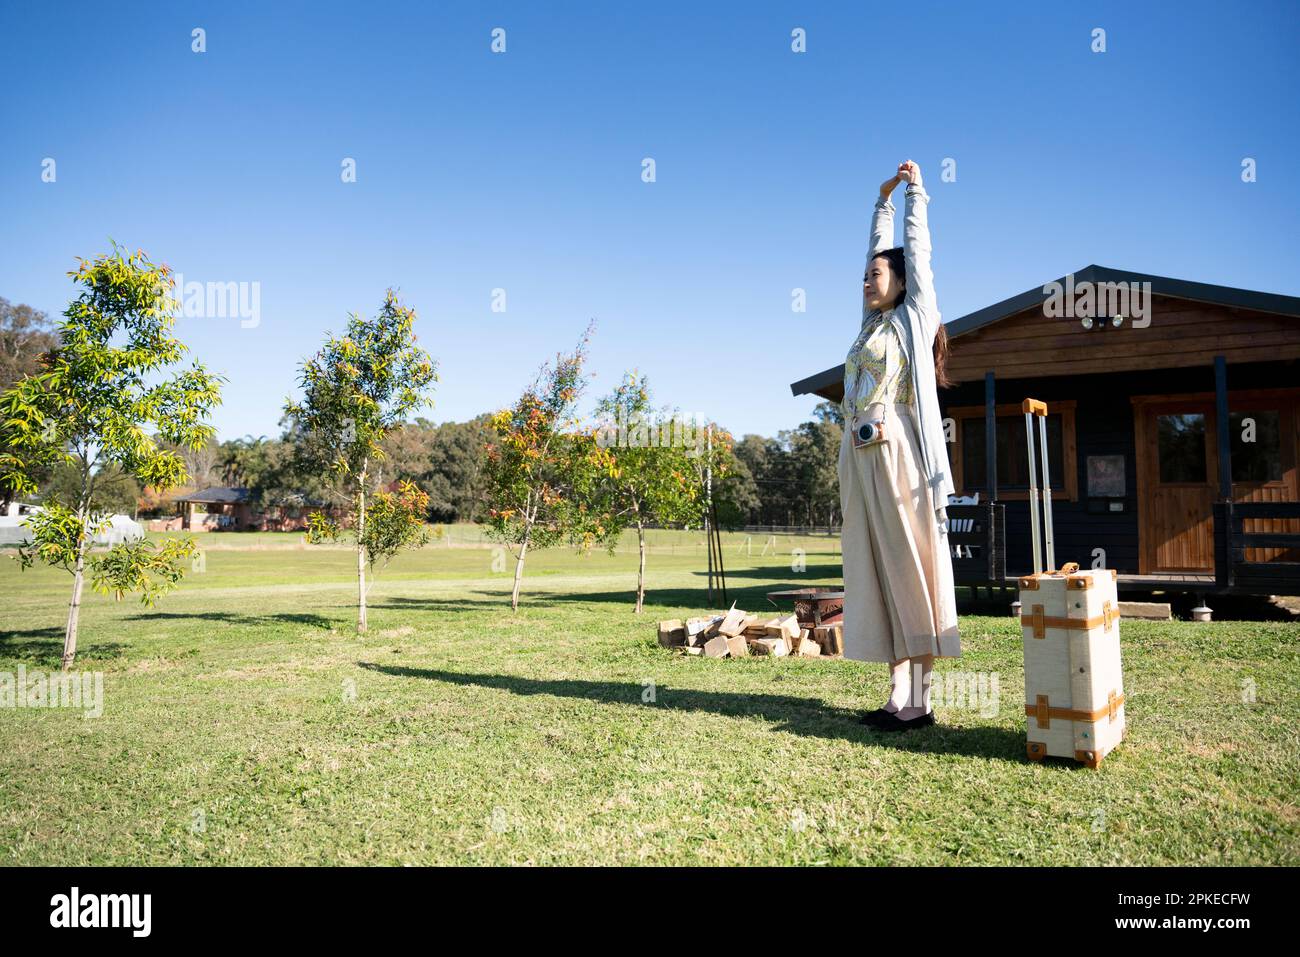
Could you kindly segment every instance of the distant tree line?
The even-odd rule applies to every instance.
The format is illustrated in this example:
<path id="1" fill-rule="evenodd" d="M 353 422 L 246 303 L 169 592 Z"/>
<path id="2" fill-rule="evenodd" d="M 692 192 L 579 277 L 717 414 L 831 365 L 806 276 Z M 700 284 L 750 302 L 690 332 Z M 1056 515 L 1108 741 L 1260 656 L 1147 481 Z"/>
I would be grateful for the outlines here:
<path id="1" fill-rule="evenodd" d="M 410 480 L 429 496 L 428 520 L 434 522 L 478 521 L 483 516 L 483 466 L 490 416 L 485 413 L 468 422 L 435 424 L 422 417 L 395 430 L 382 442 L 386 457 L 376 466 L 381 485 Z M 331 476 L 321 471 L 309 453 L 309 439 L 285 421 L 286 431 L 278 438 L 247 436 L 210 445 L 196 452 L 182 451 L 189 466 L 193 489 L 222 485 L 250 490 L 255 508 L 338 504 L 339 492 Z"/>
<path id="2" fill-rule="evenodd" d="M 842 417 L 838 405 L 824 401 L 815 408 L 813 420 L 805 422 L 794 429 L 780 431 L 775 439 L 749 433 L 738 440 L 734 446 L 735 465 L 717 492 L 720 524 L 730 527 L 746 525 L 838 525 L 840 521 L 838 461 L 842 432 Z"/>
<path id="3" fill-rule="evenodd" d="M 725 527 L 748 525 L 837 525 L 840 519 L 837 465 L 843 422 L 835 403 L 823 402 L 814 411 L 814 419 L 770 438 L 752 433 L 736 440 L 728 473 L 714 484 L 719 523 Z M 435 423 L 421 417 L 392 432 L 383 443 L 387 455 L 382 465 L 384 482 L 410 481 L 429 497 L 428 521 L 444 523 L 486 520 L 486 451 L 493 435 L 490 412 L 468 421 Z M 211 443 L 197 450 L 175 449 L 186 461 L 192 491 L 216 485 L 250 489 L 256 507 L 340 504 L 337 484 L 312 464 L 316 459 L 305 454 L 307 441 L 286 418 L 280 437 L 248 436 Z M 0 393 L 39 368 L 41 356 L 56 347 L 54 327 L 45 313 L 0 298 Z M 95 484 L 93 507 L 98 510 L 134 514 L 166 514 L 178 490 L 161 495 L 110 463 Z M 38 501 L 63 501 L 73 494 L 78 479 L 73 468 L 65 464 L 54 467 L 42 479 Z"/>

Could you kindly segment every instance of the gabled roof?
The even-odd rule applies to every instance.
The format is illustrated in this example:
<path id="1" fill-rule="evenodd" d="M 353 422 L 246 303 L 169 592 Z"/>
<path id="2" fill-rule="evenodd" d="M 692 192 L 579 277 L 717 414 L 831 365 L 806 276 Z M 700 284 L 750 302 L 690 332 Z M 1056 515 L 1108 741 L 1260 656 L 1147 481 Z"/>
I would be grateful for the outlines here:
<path id="1" fill-rule="evenodd" d="M 1281 295 L 1126 271 L 1092 264 L 1072 273 L 1075 287 L 1082 283 L 1150 283 L 1153 294 L 1290 316 L 1300 317 L 1300 297 Z M 1043 290 L 1044 284 L 946 323 L 945 328 L 950 338 L 962 335 L 1044 302 L 1049 297 Z M 1063 276 L 1054 281 L 1064 286 L 1067 278 Z"/>
<path id="2" fill-rule="evenodd" d="M 1300 317 L 1300 297 L 1268 293 L 1133 272 L 1091 264 L 1071 274 L 1076 288 L 1081 282 L 1102 283 L 1150 283 L 1151 294 L 1228 306 L 1293 317 Z M 1050 282 L 943 324 L 950 339 L 966 334 L 1043 303 L 1049 297 L 1042 289 Z M 817 393 L 843 380 L 843 367 L 843 363 L 791 384 L 792 394 L 796 396 Z M 1067 278 L 1063 276 L 1054 281 L 1064 286 Z"/>
<path id="3" fill-rule="evenodd" d="M 174 499 L 178 501 L 211 504 L 238 504 L 248 501 L 251 494 L 248 489 L 233 487 L 210 487 L 197 492 L 180 494 Z"/>
<path id="4" fill-rule="evenodd" d="M 818 394 L 823 390 L 843 382 L 844 370 L 844 365 L 842 362 L 839 366 L 833 367 L 791 384 L 792 395 Z"/>

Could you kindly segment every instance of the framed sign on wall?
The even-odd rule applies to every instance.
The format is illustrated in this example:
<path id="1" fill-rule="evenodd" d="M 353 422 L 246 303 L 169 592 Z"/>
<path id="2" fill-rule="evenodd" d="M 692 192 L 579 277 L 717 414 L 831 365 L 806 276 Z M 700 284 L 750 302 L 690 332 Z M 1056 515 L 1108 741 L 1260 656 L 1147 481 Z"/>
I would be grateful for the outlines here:
<path id="1" fill-rule="evenodd" d="M 1125 458 L 1123 454 L 1087 456 L 1086 467 L 1087 496 L 1092 497 L 1124 497 L 1126 493 L 1125 470 Z"/>

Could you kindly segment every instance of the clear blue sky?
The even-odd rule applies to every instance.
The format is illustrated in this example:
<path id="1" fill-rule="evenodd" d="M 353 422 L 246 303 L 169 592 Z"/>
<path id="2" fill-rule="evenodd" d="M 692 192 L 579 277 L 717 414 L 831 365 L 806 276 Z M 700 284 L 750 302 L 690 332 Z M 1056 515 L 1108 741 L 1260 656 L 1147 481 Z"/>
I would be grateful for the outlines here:
<path id="1" fill-rule="evenodd" d="M 860 277 L 874 191 L 902 159 L 916 159 L 927 179 L 939 306 L 949 320 L 1090 263 L 1292 295 L 1300 294 L 1299 4 L 1015 3 L 993 11 L 976 4 L 221 3 L 20 4 L 1 5 L 0 296 L 59 314 L 69 300 L 74 257 L 106 251 L 110 236 L 170 264 L 191 280 L 261 283 L 261 325 L 244 330 L 236 319 L 182 319 L 178 329 L 197 357 L 230 379 L 216 421 L 222 438 L 274 433 L 299 363 L 352 310 L 374 312 L 390 284 L 418 311 L 420 339 L 442 366 L 433 420 L 462 419 L 509 403 L 543 360 L 573 343 L 594 317 L 592 399 L 634 367 L 649 375 L 657 399 L 716 419 L 738 433 L 773 434 L 807 419 L 816 399 L 790 397 L 789 383 L 841 361 L 860 321 Z M 1242 158 L 1258 161 L 1258 183 L 1240 181 Z M 342 158 L 356 158 L 358 182 L 340 182 Z M 791 313 L 792 288 L 807 289 L 808 312 Z M 489 51 L 492 28 L 507 30 L 507 53 Z M 790 52 L 794 27 L 806 28 L 808 53 Z M 1092 28 L 1106 29 L 1108 52 L 1090 52 Z M 941 160 L 957 160 L 957 182 L 939 182 Z M 207 53 L 191 52 L 192 28 L 207 30 Z M 642 158 L 656 159 L 657 183 L 641 182 Z M 57 160 L 57 182 L 41 182 L 43 158 Z M 490 311 L 495 287 L 508 291 L 505 314 Z"/>

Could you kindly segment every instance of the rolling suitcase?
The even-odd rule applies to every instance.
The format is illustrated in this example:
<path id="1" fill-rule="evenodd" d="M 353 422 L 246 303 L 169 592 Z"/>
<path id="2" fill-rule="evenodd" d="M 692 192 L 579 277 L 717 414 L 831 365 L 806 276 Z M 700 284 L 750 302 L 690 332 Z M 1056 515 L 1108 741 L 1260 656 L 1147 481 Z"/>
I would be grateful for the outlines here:
<path id="1" fill-rule="evenodd" d="M 1030 504 L 1034 573 L 1019 578 L 1020 615 L 1024 653 L 1028 759 L 1037 761 L 1051 755 L 1071 758 L 1094 768 L 1121 741 L 1126 726 L 1120 648 L 1120 623 L 1116 571 L 1104 568 L 1081 571 L 1074 561 L 1055 569 L 1045 402 L 1026 398 L 1022 407 L 1025 415 L 1029 465 Z M 1042 520 L 1040 528 L 1033 420 L 1038 419 L 1042 467 Z M 1045 549 L 1046 569 L 1040 559 Z"/>

